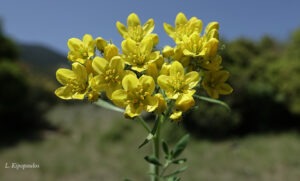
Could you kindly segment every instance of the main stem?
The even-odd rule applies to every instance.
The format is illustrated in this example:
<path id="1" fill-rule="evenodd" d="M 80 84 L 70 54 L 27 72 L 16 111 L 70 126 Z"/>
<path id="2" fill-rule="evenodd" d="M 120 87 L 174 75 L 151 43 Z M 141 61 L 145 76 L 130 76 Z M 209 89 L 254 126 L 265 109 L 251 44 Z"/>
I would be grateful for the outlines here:
<path id="1" fill-rule="evenodd" d="M 153 139 L 153 153 L 155 157 L 159 160 L 160 156 L 160 134 L 161 126 L 164 120 L 164 116 L 160 115 L 156 121 L 159 121 L 157 129 Z M 153 173 L 153 176 L 151 177 L 151 181 L 159 181 L 160 169 L 158 165 L 150 164 L 151 173 Z"/>

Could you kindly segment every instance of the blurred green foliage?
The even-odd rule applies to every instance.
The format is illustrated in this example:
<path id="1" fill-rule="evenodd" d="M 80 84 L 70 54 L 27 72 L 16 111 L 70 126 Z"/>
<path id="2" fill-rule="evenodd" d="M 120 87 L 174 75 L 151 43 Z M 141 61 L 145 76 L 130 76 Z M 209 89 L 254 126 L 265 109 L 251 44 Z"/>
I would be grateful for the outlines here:
<path id="1" fill-rule="evenodd" d="M 235 90 L 231 95 L 222 97 L 222 100 L 229 104 L 232 109 L 232 112 L 227 112 L 224 108 L 201 102 L 198 110 L 187 115 L 184 123 L 187 129 L 199 136 L 206 136 L 216 138 L 220 138 L 234 134 L 246 134 L 250 132 L 280 131 L 290 129 L 295 129 L 300 130 L 300 55 L 300 29 L 297 29 L 286 42 L 280 42 L 273 38 L 268 36 L 263 37 L 258 41 L 242 38 L 232 41 L 225 41 L 225 46 L 221 51 L 224 67 L 231 72 L 230 83 Z"/>
<path id="2" fill-rule="evenodd" d="M 43 114 L 50 105 L 49 103 L 51 99 L 50 92 L 41 86 L 33 83 L 23 64 L 19 63 L 19 52 L 15 43 L 11 39 L 7 37 L 0 30 L 0 80 L 1 84 L 0 95 L 0 128 L 1 134 L 9 135 L 5 133 L 9 133 L 17 138 L 19 133 L 24 132 L 34 132 L 46 124 Z M 4 142 L 14 138 L 2 137 Z"/>

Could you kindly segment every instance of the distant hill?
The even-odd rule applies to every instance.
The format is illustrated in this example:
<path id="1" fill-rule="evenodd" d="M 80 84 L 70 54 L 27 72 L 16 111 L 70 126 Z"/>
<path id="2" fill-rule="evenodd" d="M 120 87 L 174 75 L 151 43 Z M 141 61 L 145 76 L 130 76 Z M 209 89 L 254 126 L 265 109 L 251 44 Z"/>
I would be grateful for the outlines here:
<path id="1" fill-rule="evenodd" d="M 60 67 L 69 67 L 68 61 L 66 57 L 66 55 L 64 55 L 48 47 L 42 45 L 36 44 L 19 44 L 20 56 L 21 61 L 32 73 L 49 77 L 52 79 L 51 77 L 55 78 L 55 74 L 56 70 Z"/>

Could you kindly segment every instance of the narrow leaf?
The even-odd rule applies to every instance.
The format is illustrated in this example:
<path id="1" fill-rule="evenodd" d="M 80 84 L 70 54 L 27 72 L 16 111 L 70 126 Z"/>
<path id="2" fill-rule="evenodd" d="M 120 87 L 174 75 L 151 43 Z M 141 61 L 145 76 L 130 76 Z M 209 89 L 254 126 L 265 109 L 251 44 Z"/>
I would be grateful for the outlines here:
<path id="1" fill-rule="evenodd" d="M 147 144 L 149 141 L 153 139 L 158 127 L 159 121 L 160 120 L 156 119 L 155 124 L 152 129 L 151 131 L 148 135 L 144 141 L 138 148 L 140 148 Z"/>
<path id="2" fill-rule="evenodd" d="M 167 143 L 164 141 L 162 141 L 162 147 L 165 154 L 165 155 L 169 155 L 169 149 Z"/>
<path id="3" fill-rule="evenodd" d="M 180 173 L 184 172 L 187 168 L 187 166 L 183 167 L 179 169 L 172 173 L 165 176 L 163 177 L 166 178 L 167 178 L 175 176 L 179 174 Z"/>
<path id="4" fill-rule="evenodd" d="M 98 101 L 94 102 L 95 105 L 108 109 L 114 111 L 123 113 L 124 111 L 124 110 L 114 105 L 103 100 L 99 99 Z"/>
<path id="5" fill-rule="evenodd" d="M 183 159 L 177 159 L 172 161 L 172 163 L 177 164 L 182 164 L 186 162 L 188 160 L 185 158 L 181 158 Z"/>
<path id="6" fill-rule="evenodd" d="M 139 149 L 145 145 L 151 140 L 153 139 L 154 135 L 151 133 L 150 132 L 142 144 L 140 144 L 138 148 L 139 148 Z"/>
<path id="7" fill-rule="evenodd" d="M 175 158 L 179 156 L 184 150 L 186 147 L 189 140 L 189 137 L 191 137 L 187 134 L 185 135 L 178 141 L 174 147 L 174 149 L 172 151 L 172 157 Z"/>
<path id="8" fill-rule="evenodd" d="M 211 98 L 197 95 L 194 95 L 194 97 L 200 100 L 203 100 L 211 103 L 218 104 L 224 107 L 229 111 L 231 111 L 230 107 L 224 102 L 223 101 Z"/>
<path id="9" fill-rule="evenodd" d="M 152 155 L 153 156 L 145 156 L 144 159 L 148 162 L 155 165 L 161 166 L 162 165 L 156 157 Z"/>

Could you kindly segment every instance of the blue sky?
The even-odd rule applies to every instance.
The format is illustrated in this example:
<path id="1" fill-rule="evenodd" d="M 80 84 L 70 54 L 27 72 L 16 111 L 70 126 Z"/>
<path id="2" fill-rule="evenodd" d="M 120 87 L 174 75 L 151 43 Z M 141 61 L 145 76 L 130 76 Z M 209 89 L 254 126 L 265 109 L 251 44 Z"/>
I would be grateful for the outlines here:
<path id="1" fill-rule="evenodd" d="M 160 47 L 173 42 L 164 32 L 162 24 L 167 21 L 170 24 L 174 24 L 174 20 L 178 12 L 184 12 L 188 18 L 195 16 L 202 20 L 205 25 L 211 21 L 218 21 L 220 24 L 220 32 L 222 37 L 228 39 L 233 39 L 239 37 L 247 37 L 257 39 L 266 34 L 268 34 L 280 40 L 286 39 L 291 32 L 297 28 L 300 28 L 300 0 L 250 0 L 246 1 L 240 0 L 112 0 L 108 1 L 94 0 L 32 0 L 2 0 L 0 7 L 0 16 L 3 21 L 5 33 L 17 41 L 27 43 L 38 43 L 49 46 L 54 49 L 66 54 L 68 50 L 66 43 L 69 38 L 73 37 L 77 37 L 81 38 L 86 32 L 96 37 L 100 36 L 108 40 L 112 40 L 118 47 L 121 39 L 115 27 L 115 22 L 119 21 L 126 23 L 127 16 L 132 12 L 137 13 L 143 23 L 150 18 L 154 18 L 156 26 L 154 32 L 160 36 Z"/>

